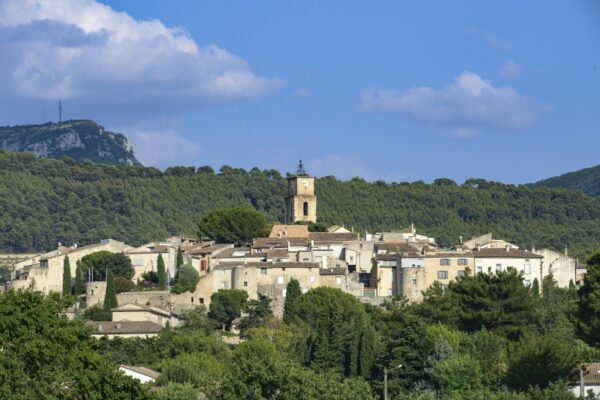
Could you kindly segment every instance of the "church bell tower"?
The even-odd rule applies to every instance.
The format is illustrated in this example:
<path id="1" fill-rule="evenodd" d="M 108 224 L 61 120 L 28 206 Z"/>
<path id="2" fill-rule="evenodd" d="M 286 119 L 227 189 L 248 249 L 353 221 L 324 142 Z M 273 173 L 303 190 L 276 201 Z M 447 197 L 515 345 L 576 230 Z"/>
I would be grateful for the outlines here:
<path id="1" fill-rule="evenodd" d="M 314 178 L 309 176 L 306 172 L 303 165 L 302 160 L 300 160 L 296 175 L 288 176 L 288 194 L 286 197 L 285 223 L 293 223 L 303 221 L 317 222 L 317 199 L 314 193 Z"/>

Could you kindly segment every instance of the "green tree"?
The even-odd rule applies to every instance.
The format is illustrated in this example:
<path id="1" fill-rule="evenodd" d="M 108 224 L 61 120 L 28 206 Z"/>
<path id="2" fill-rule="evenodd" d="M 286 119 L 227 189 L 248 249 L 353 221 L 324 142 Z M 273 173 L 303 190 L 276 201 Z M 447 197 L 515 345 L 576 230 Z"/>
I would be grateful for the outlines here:
<path id="1" fill-rule="evenodd" d="M 172 358 L 165 360 L 161 366 L 161 375 L 158 380 L 159 384 L 173 383 L 188 384 L 192 385 L 209 398 L 214 398 L 219 395 L 227 367 L 226 363 L 229 359 L 204 353 L 196 352 L 192 353 L 184 353 Z"/>
<path id="2" fill-rule="evenodd" d="M 83 275 L 80 264 L 81 263 L 77 262 L 75 280 L 75 295 L 78 296 L 85 293 L 85 289 L 84 284 Z"/>
<path id="3" fill-rule="evenodd" d="M 62 292 L 63 296 L 67 296 L 72 294 L 72 282 L 71 275 L 70 262 L 68 256 L 65 256 L 64 260 L 63 261 L 63 277 Z"/>
<path id="4" fill-rule="evenodd" d="M 168 384 L 159 388 L 157 392 L 157 396 L 158 400 L 203 400 L 207 399 L 205 395 L 201 393 L 193 386 L 189 384 L 169 383 Z"/>
<path id="5" fill-rule="evenodd" d="M 135 271 L 131 264 L 131 260 L 124 253 L 112 253 L 108 251 L 100 251 L 84 256 L 80 261 L 81 267 L 83 271 L 93 270 L 93 279 L 96 281 L 100 281 L 106 279 L 106 271 L 112 272 L 113 276 L 122 277 L 129 279 L 133 278 Z"/>
<path id="6" fill-rule="evenodd" d="M 508 385 L 514 389 L 525 390 L 530 386 L 544 388 L 548 387 L 550 383 L 561 381 L 572 382 L 577 374 L 577 352 L 572 344 L 559 338 L 549 335 L 532 335 L 522 339 L 512 352 L 506 378 Z"/>
<path id="7" fill-rule="evenodd" d="M 260 212 L 250 208 L 234 208 L 230 209 L 221 209 L 210 212 L 203 217 L 199 226 L 199 236 L 213 239 L 219 242 L 226 242 L 240 244 L 244 244 L 249 242 L 254 238 L 264 236 L 268 233 L 266 231 L 267 225 L 264 215 Z"/>
<path id="8" fill-rule="evenodd" d="M 295 302 L 296 312 L 299 319 L 312 329 L 307 341 L 306 354 L 307 364 L 317 371 L 332 370 L 347 377 L 358 376 L 369 377 L 376 357 L 376 342 L 374 330 L 362 304 L 355 297 L 340 290 L 326 287 L 319 287 L 301 295 Z"/>
<path id="9" fill-rule="evenodd" d="M 209 317 L 220 324 L 223 329 L 230 330 L 234 320 L 240 317 L 242 312 L 245 308 L 247 303 L 248 295 L 246 291 L 238 289 L 219 289 L 217 292 L 212 294 L 211 298 L 210 309 L 208 315 Z"/>
<path id="10" fill-rule="evenodd" d="M 175 283 L 171 289 L 172 293 L 183 293 L 187 291 L 192 292 L 194 291 L 198 282 L 200 278 L 198 273 L 192 265 L 188 264 L 182 264 L 179 268 Z"/>
<path id="11" fill-rule="evenodd" d="M 113 276 L 111 271 L 109 271 L 106 281 L 106 290 L 103 304 L 103 308 L 105 312 L 110 313 L 112 309 L 118 307 L 118 303 L 116 294 L 116 290 Z"/>
<path id="12" fill-rule="evenodd" d="M 533 281 L 531 288 L 531 291 L 532 295 L 537 296 L 535 297 L 539 296 L 540 292 L 539 287 L 539 282 L 537 278 L 536 277 Z"/>
<path id="13" fill-rule="evenodd" d="M 287 284 L 283 318 L 284 322 L 289 323 L 293 321 L 295 316 L 294 307 L 294 303 L 298 297 L 302 294 L 299 282 L 297 279 L 292 278 Z"/>
<path id="14" fill-rule="evenodd" d="M 151 399 L 150 393 L 138 382 L 122 374 L 108 359 L 97 352 L 97 341 L 90 336 L 90 331 L 82 321 L 69 321 L 62 311 L 73 303 L 57 294 L 46 296 L 28 291 L 15 291 L 11 290 L 0 296 L 0 345 L 2 349 L 0 357 L 0 398 L 7 399 Z"/>
<path id="15" fill-rule="evenodd" d="M 249 329 L 264 326 L 269 322 L 272 322 L 273 316 L 271 305 L 272 299 L 260 293 L 255 301 L 254 299 L 248 301 L 245 308 L 246 316 L 241 319 L 239 326 L 241 336 L 245 337 L 246 333 Z"/>
<path id="16" fill-rule="evenodd" d="M 182 253 L 181 247 L 178 247 L 176 258 L 176 270 L 178 271 L 180 267 L 184 264 L 183 255 L 183 251 Z"/>
<path id="17" fill-rule="evenodd" d="M 166 288 L 167 284 L 167 278 L 164 260 L 161 253 L 158 255 L 157 264 L 158 286 L 159 288 L 164 290 Z"/>
<path id="18" fill-rule="evenodd" d="M 462 398 L 466 395 L 482 388 L 480 367 L 477 361 L 468 356 L 455 356 L 437 363 L 434 367 L 431 376 L 434 383 L 440 388 L 440 392 L 444 395 L 444 398 Z"/>
<path id="19" fill-rule="evenodd" d="M 584 278 L 583 284 L 578 291 L 579 295 L 578 310 L 577 315 L 578 319 L 577 324 L 579 335 L 591 345 L 596 346 L 600 346 L 600 250 L 596 250 L 587 260 L 587 272 Z"/>

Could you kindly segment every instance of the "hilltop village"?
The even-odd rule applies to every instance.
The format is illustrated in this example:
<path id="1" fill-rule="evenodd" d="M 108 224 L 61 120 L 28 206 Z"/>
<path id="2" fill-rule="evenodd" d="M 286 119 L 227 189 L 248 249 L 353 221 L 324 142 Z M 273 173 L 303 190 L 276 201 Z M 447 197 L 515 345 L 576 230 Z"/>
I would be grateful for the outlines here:
<path id="1" fill-rule="evenodd" d="M 160 257 L 164 264 L 169 281 L 165 290 L 139 290 L 123 291 L 117 295 L 120 308 L 113 310 L 113 321 L 122 316 L 123 323 L 110 330 L 115 335 L 145 334 L 161 329 L 167 319 L 174 323 L 178 312 L 202 305 L 209 307 L 212 295 L 221 289 L 243 289 L 252 300 L 262 295 L 270 297 L 275 315 L 282 315 L 288 281 L 293 278 L 299 281 L 302 293 L 321 286 L 337 288 L 371 304 L 381 304 L 385 298 L 403 296 L 411 302 L 420 302 L 423 292 L 436 281 L 445 287 L 454 279 L 468 273 L 493 273 L 514 269 L 522 274 L 524 285 L 530 286 L 551 274 L 560 288 L 580 283 L 585 273 L 575 258 L 569 256 L 567 249 L 561 252 L 550 249 L 522 249 L 489 233 L 464 241 L 460 237 L 452 248 L 439 248 L 435 239 L 418 233 L 415 226 L 392 232 L 354 232 L 341 226 L 331 226 L 324 232 L 310 232 L 308 222 L 317 222 L 318 212 L 314 181 L 300 164 L 297 174 L 288 177 L 288 193 L 286 199 L 285 224 L 274 224 L 268 237 L 257 237 L 245 246 L 190 238 L 174 237 L 136 247 L 111 239 L 85 246 L 60 246 L 56 249 L 42 254 L 35 254 L 14 264 L 10 288 L 29 288 L 44 293 L 61 292 L 63 287 L 63 267 L 68 256 L 71 276 L 75 276 L 78 263 L 86 256 L 99 252 L 125 254 L 135 271 L 131 281 L 140 283 L 150 273 L 157 273 Z M 170 290 L 170 284 L 177 273 L 178 256 L 200 276 L 195 287 L 178 294 Z M 103 303 L 106 290 L 106 279 L 94 280 L 95 274 L 86 271 L 85 293 L 81 295 L 83 308 Z M 145 324 L 145 333 L 127 329 L 127 322 L 152 321 L 160 327 Z"/>

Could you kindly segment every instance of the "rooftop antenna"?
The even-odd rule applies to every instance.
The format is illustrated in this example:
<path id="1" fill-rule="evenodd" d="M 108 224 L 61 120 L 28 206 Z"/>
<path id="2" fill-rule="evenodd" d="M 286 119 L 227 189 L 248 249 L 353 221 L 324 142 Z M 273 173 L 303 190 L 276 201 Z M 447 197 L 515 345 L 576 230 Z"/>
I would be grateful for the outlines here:
<path id="1" fill-rule="evenodd" d="M 59 100 L 59 124 L 61 124 L 62 120 L 62 100 Z"/>

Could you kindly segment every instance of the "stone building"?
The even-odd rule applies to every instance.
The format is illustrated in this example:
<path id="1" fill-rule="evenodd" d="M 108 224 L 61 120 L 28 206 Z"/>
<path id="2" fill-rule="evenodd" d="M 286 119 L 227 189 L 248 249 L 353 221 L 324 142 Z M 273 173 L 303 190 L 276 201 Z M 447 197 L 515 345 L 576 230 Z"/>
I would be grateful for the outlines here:
<path id="1" fill-rule="evenodd" d="M 288 177 L 288 194 L 285 200 L 285 223 L 306 222 L 317 222 L 317 198 L 315 194 L 314 178 L 309 176 L 304 169 L 302 161 L 300 161 L 296 175 Z"/>

